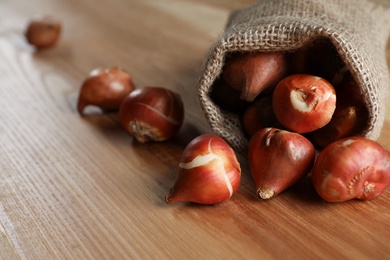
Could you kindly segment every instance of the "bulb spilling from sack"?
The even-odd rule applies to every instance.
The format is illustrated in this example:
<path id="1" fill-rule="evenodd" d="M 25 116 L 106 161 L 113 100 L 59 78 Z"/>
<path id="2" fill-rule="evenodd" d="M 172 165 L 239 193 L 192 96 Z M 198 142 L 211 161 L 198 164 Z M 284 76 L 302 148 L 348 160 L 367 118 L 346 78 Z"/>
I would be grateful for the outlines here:
<path id="1" fill-rule="evenodd" d="M 303 134 L 320 150 L 335 141 L 347 137 L 357 135 L 364 129 L 368 116 L 368 111 L 365 104 L 363 95 L 359 90 L 356 82 L 334 46 L 328 39 L 316 39 L 293 51 L 283 52 L 233 52 L 228 54 L 220 76 L 211 87 L 210 98 L 218 106 L 227 112 L 237 114 L 240 119 L 240 126 L 248 140 L 260 129 L 271 127 L 283 129 Z"/>

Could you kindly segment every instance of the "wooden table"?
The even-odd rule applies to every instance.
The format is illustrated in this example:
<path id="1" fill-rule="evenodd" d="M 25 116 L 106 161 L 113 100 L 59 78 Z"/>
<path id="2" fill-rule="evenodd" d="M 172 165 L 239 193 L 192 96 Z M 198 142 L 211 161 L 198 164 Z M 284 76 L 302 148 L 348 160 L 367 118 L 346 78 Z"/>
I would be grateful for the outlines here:
<path id="1" fill-rule="evenodd" d="M 376 200 L 367 202 L 356 201 L 334 204 L 324 202 L 316 194 L 308 179 L 270 201 L 261 201 L 256 198 L 247 163 L 242 157 L 242 182 L 239 191 L 229 201 L 213 206 L 186 204 L 166 205 L 164 197 L 173 183 L 182 150 L 191 139 L 202 133 L 211 132 L 198 104 L 196 86 L 203 60 L 209 48 L 223 29 L 230 11 L 251 4 L 252 0 L 187 0 L 183 1 L 165 0 L 55 0 L 1 0 L 0 6 L 0 259 L 262 259 L 383 259 L 390 254 L 390 191 L 386 192 Z M 88 117 L 80 117 L 75 108 L 81 83 L 92 69 L 102 66 L 118 66 L 132 73 L 136 86 L 159 85 L 177 91 L 182 95 L 186 108 L 184 125 L 178 135 L 170 141 L 159 143 L 139 144 L 120 127 L 115 114 L 101 114 L 99 110 L 92 108 Z M 50 50 L 36 53 L 24 40 L 23 33 L 29 19 L 37 13 L 54 14 L 62 21 L 64 29 L 58 46 Z M 379 143 L 390 150 L 390 113 L 388 113 Z M 389 50 L 386 59 L 390 61 Z"/>

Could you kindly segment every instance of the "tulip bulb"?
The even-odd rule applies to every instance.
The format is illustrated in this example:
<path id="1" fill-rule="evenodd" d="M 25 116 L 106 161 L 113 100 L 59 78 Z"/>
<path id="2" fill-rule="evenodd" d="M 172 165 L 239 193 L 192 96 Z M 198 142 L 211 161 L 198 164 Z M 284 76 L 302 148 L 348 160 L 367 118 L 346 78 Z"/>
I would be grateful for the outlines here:
<path id="1" fill-rule="evenodd" d="M 181 128 L 184 118 L 184 106 L 180 95 L 168 89 L 161 87 L 144 87 L 132 91 L 123 101 L 119 110 L 119 119 L 123 128 L 139 142 L 144 143 L 151 141 L 164 141 L 169 139 L 176 135 Z"/>
<path id="2" fill-rule="evenodd" d="M 258 52 L 256 53 L 251 53 L 237 54 L 230 59 L 226 64 L 222 73 L 222 78 L 227 82 L 229 86 L 241 92 L 241 99 L 251 102 L 261 93 L 265 90 L 274 87 L 277 83 L 284 75 L 287 69 L 287 66 L 285 54 L 281 52 Z"/>
<path id="3" fill-rule="evenodd" d="M 346 79 L 340 84 L 336 90 L 337 101 L 336 102 L 336 108 L 331 120 L 327 125 L 311 133 L 310 134 L 310 139 L 316 144 L 319 149 L 323 149 L 329 144 L 340 139 L 358 134 L 364 128 L 368 118 L 368 114 L 363 97 L 359 91 L 357 83 L 352 79 Z"/>
<path id="4" fill-rule="evenodd" d="M 314 186 L 318 194 L 325 200 L 329 202 L 340 202 L 353 199 L 368 200 L 376 198 L 384 192 L 390 184 L 390 153 L 376 142 L 364 137 L 355 136 L 338 140 L 330 144 L 323 150 L 319 154 L 313 168 L 312 178 Z"/>
<path id="5" fill-rule="evenodd" d="M 26 39 L 28 43 L 34 46 L 38 49 L 45 49 L 54 47 L 58 41 L 61 33 L 62 23 L 57 19 L 54 16 L 46 15 L 44 16 L 38 16 L 33 18 L 29 23 L 26 30 L 25 35 Z"/>
<path id="6" fill-rule="evenodd" d="M 99 68 L 92 70 L 81 86 L 79 95 L 77 108 L 79 113 L 82 115 L 86 106 L 93 105 L 98 107 L 105 111 L 113 111 L 118 110 L 123 100 L 129 93 L 135 89 L 131 76 L 123 70 L 113 67 L 106 68 Z"/>
<path id="7" fill-rule="evenodd" d="M 274 112 L 277 119 L 283 126 L 292 131 L 299 133 L 305 133 L 314 131 L 324 126 L 330 122 L 336 107 L 336 97 L 335 90 L 329 82 L 322 78 L 310 75 L 302 74 L 296 74 L 287 77 L 280 81 L 274 90 L 272 103 Z"/>
<path id="8" fill-rule="evenodd" d="M 258 196 L 262 199 L 269 199 L 276 196 L 302 179 L 309 173 L 313 164 L 315 157 L 315 150 L 311 142 L 300 134 L 274 128 L 264 128 L 252 135 L 248 149 L 248 157 L 250 170 L 256 185 Z"/>
<path id="9" fill-rule="evenodd" d="M 329 144 L 333 142 L 351 135 L 355 132 L 357 126 L 358 120 L 356 108 L 347 106 L 348 107 L 337 107 L 331 121 L 328 124 L 316 131 L 312 132 L 310 136 L 312 141 L 317 145 L 319 149 L 323 149 Z"/>
<path id="10" fill-rule="evenodd" d="M 170 204 L 181 202 L 193 202 L 201 204 L 216 204 L 227 200 L 236 192 L 239 186 L 241 175 L 241 168 L 233 149 L 220 137 L 213 134 L 205 134 L 197 137 L 190 142 L 184 150 L 179 165 L 176 179 L 172 189 L 166 196 L 166 202 Z"/>

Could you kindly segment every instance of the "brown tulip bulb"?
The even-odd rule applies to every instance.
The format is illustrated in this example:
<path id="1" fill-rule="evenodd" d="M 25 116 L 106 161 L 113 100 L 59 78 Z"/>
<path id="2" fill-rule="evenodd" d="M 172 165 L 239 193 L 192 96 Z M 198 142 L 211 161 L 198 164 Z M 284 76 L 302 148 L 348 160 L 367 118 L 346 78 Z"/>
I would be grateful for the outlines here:
<path id="1" fill-rule="evenodd" d="M 364 96 L 361 92 L 357 82 L 353 78 L 347 79 L 340 84 L 336 90 L 337 102 L 336 106 L 345 107 L 347 106 L 356 108 L 356 112 L 357 122 L 356 127 L 354 132 L 357 133 L 363 129 L 366 125 L 368 118 L 368 112 Z"/>
<path id="2" fill-rule="evenodd" d="M 214 204 L 223 202 L 230 198 L 238 189 L 240 183 L 241 173 L 240 165 L 232 148 L 219 136 L 212 134 L 204 134 L 197 137 L 190 142 L 183 151 L 178 170 L 176 179 L 172 189 L 166 196 L 166 202 L 170 204 L 181 202 L 192 202 L 202 204 Z"/>
<path id="3" fill-rule="evenodd" d="M 322 78 L 316 76 L 304 74 L 295 74 L 287 77 L 278 83 L 273 93 L 273 101 L 272 99 L 273 110 L 277 119 L 283 126 L 292 131 L 299 133 L 305 133 L 314 131 L 324 126 L 331 121 L 336 105 L 336 97 L 335 90 L 329 82 Z"/>
<path id="4" fill-rule="evenodd" d="M 180 95 L 168 89 L 161 87 L 144 87 L 132 91 L 123 101 L 119 110 L 119 119 L 123 128 L 135 138 L 138 142 L 143 143 L 151 141 L 164 141 L 169 139 L 176 135 L 180 129 L 184 119 L 184 106 Z"/>
<path id="5" fill-rule="evenodd" d="M 311 142 L 300 134 L 274 128 L 264 128 L 253 135 L 250 141 L 248 149 L 248 157 L 250 170 L 256 185 L 258 196 L 262 199 L 269 199 L 276 196 L 302 179 L 309 173 L 314 162 L 315 156 L 315 150 Z"/>
<path id="6" fill-rule="evenodd" d="M 241 99 L 251 102 L 261 93 L 265 90 L 274 87 L 280 79 L 281 80 L 285 73 L 287 68 L 285 54 L 281 52 L 252 52 L 250 53 L 236 54 L 227 61 L 222 73 L 222 77 L 227 83 L 231 87 L 241 92 Z"/>
<path id="7" fill-rule="evenodd" d="M 54 46 L 58 42 L 61 32 L 62 25 L 60 21 L 54 17 L 46 15 L 47 16 L 41 16 L 33 18 L 29 23 L 25 33 L 25 36 L 28 42 L 29 43 L 39 49 L 50 48 Z"/>
<path id="8" fill-rule="evenodd" d="M 106 68 L 98 68 L 91 71 L 89 75 L 82 84 L 79 95 L 77 108 L 79 113 L 82 115 L 85 107 L 89 105 L 93 105 L 98 107 L 105 111 L 114 111 L 118 110 L 123 100 L 129 93 L 135 89 L 132 78 L 130 74 L 118 68 L 112 67 L 108 67 Z"/>
<path id="9" fill-rule="evenodd" d="M 319 149 L 323 149 L 329 144 L 345 137 L 350 136 L 354 134 L 357 126 L 358 120 L 356 109 L 357 108 L 348 106 L 345 107 L 337 106 L 334 115 L 329 123 L 323 127 L 315 131 L 310 134 L 310 138 L 316 145 Z"/>
<path id="10" fill-rule="evenodd" d="M 336 92 L 337 99 L 336 104 L 336 108 L 331 120 L 328 124 L 314 132 L 310 133 L 310 139 L 316 144 L 319 149 L 323 149 L 329 144 L 340 139 L 358 134 L 364 128 L 368 118 L 368 113 L 363 101 L 363 97 L 359 92 L 357 83 L 353 80 L 346 80 L 337 87 Z"/>
<path id="11" fill-rule="evenodd" d="M 340 202 L 353 199 L 368 200 L 376 198 L 384 192 L 390 184 L 390 153 L 379 144 L 374 141 L 364 137 L 353 136 L 338 140 L 330 144 L 320 152 L 313 167 L 312 178 L 314 186 L 320 197 L 329 202 Z"/>

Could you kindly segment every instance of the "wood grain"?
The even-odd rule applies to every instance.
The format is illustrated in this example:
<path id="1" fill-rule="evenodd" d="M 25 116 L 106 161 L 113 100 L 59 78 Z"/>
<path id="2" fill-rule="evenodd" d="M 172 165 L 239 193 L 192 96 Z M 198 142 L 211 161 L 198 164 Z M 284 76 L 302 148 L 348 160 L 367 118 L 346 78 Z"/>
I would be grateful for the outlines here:
<path id="1" fill-rule="evenodd" d="M 390 237 L 390 195 L 389 190 L 376 200 L 367 202 L 355 201 L 337 204 L 326 203 L 317 196 L 308 178 L 271 201 L 259 201 L 254 194 L 254 187 L 245 158 L 240 158 L 244 176 L 239 191 L 228 201 L 219 205 L 207 206 L 188 204 L 166 205 L 163 198 L 173 183 L 181 153 L 187 143 L 197 135 L 211 131 L 198 105 L 196 89 L 200 66 L 210 46 L 222 30 L 230 11 L 254 2 L 249 0 L 215 1 L 134 0 L 130 1 L 51 0 L 2 0 L 0 4 L 0 203 L 0 259 L 298 259 L 384 259 L 390 252 L 388 241 Z M 80 117 L 75 109 L 80 84 L 90 70 L 101 66 L 118 66 L 131 72 L 137 86 L 156 85 L 164 86 L 180 93 L 186 105 L 186 120 L 180 133 L 172 141 L 140 145 L 122 130 L 115 114 L 101 114 L 99 110 L 91 108 L 87 117 Z M 55 14 L 63 21 L 64 29 L 61 40 L 56 48 L 38 53 L 24 42 L 23 34 L 27 21 L 37 13 Z M 379 142 L 390 151 L 390 117 L 388 113 Z M 390 43 L 387 48 L 387 59 L 390 63 Z"/>

